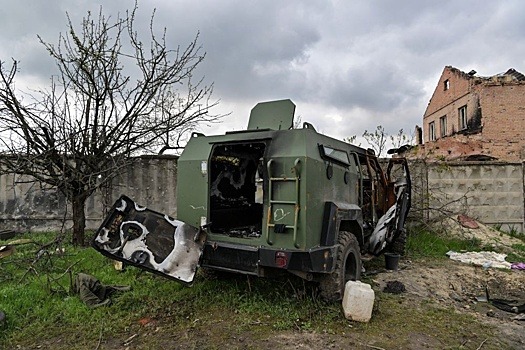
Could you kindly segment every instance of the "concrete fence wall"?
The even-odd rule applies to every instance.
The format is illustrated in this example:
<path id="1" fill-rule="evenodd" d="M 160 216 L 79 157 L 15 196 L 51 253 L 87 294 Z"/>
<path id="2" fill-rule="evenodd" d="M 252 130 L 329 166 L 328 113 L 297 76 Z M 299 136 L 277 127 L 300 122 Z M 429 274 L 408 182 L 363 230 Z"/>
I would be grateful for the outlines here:
<path id="1" fill-rule="evenodd" d="M 88 229 L 96 229 L 109 209 L 121 194 L 125 194 L 140 204 L 170 215 L 176 216 L 176 200 L 177 157 L 171 156 L 143 156 L 135 159 L 133 163 L 112 181 L 111 185 L 96 191 L 86 202 L 86 224 Z M 0 176 L 0 229 L 14 229 L 18 231 L 35 231 L 56 230 L 61 228 L 63 223 L 67 229 L 72 227 L 71 219 L 72 211 L 62 194 L 56 189 L 49 188 L 33 182 L 27 177 L 10 174 Z"/>
<path id="2" fill-rule="evenodd" d="M 431 208 L 431 210 L 426 210 L 424 215 L 431 216 L 439 212 L 461 213 L 471 216 L 488 225 L 501 227 L 501 229 L 508 231 L 514 230 L 520 232 L 525 232 L 524 222 L 525 208 L 525 188 L 524 163 L 480 162 L 459 162 L 433 163 L 413 162 L 411 165 L 412 177 L 414 184 L 414 209 Z"/>
<path id="3" fill-rule="evenodd" d="M 524 222 L 525 204 L 524 194 L 525 188 L 524 163 L 475 162 L 439 163 L 412 162 L 410 166 L 413 184 L 413 214 L 427 216 L 433 215 L 427 208 L 442 208 L 450 212 L 467 214 L 487 224 L 500 226 L 504 229 L 525 232 Z M 120 195 L 124 194 L 132 198 L 138 203 L 153 209 L 176 217 L 177 158 L 172 156 L 137 157 L 132 165 L 112 182 L 111 186 L 98 191 L 88 199 L 86 211 L 88 229 L 94 229 L 99 226 L 106 212 Z M 28 178 L 9 174 L 0 176 L 0 229 L 15 229 L 19 231 L 36 231 L 60 229 L 65 217 L 65 228 L 71 228 L 71 211 L 64 198 L 56 189 L 49 188 L 30 182 Z"/>

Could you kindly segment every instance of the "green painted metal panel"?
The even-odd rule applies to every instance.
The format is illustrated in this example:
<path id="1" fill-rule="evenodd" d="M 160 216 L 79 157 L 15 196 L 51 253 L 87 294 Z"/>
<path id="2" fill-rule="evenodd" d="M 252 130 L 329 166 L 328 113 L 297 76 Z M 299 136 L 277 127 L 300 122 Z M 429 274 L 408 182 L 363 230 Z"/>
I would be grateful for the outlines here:
<path id="1" fill-rule="evenodd" d="M 290 129 L 293 125 L 295 106 L 291 100 L 287 99 L 286 100 L 274 101 L 258 103 L 251 111 L 248 127 L 248 130 L 264 129 L 277 130 L 285 130 Z"/>
<path id="2" fill-rule="evenodd" d="M 354 146 L 318 133 L 313 128 L 293 129 L 287 130 L 293 121 L 293 117 L 286 121 L 287 127 L 283 129 L 283 118 L 263 118 L 264 114 L 281 110 L 275 115 L 293 115 L 294 105 L 288 99 L 274 103 L 262 103 L 253 108 L 250 123 L 252 130 L 208 137 L 193 137 L 179 160 L 178 172 L 178 218 L 195 226 L 210 222 L 210 165 L 213 149 L 222 145 L 233 145 L 266 142 L 264 161 L 265 166 L 272 161 L 268 176 L 287 180 L 271 180 L 271 198 L 269 198 L 268 181 L 264 195 L 262 226 L 260 237 L 236 237 L 232 235 L 208 230 L 208 239 L 223 242 L 256 246 L 270 246 L 279 248 L 304 250 L 319 246 L 322 228 L 325 202 L 357 203 L 357 181 L 359 177 L 351 152 L 364 152 Z M 347 153 L 351 164 L 347 165 L 322 157 L 319 145 Z M 326 176 L 329 164 L 332 169 L 331 179 Z M 259 127 L 282 129 L 262 131 Z M 283 224 L 285 228 L 281 227 L 275 228 L 275 224 Z M 264 119 L 270 124 L 263 124 Z M 298 181 L 293 180 L 297 175 Z M 202 164 L 206 164 L 205 171 Z"/>

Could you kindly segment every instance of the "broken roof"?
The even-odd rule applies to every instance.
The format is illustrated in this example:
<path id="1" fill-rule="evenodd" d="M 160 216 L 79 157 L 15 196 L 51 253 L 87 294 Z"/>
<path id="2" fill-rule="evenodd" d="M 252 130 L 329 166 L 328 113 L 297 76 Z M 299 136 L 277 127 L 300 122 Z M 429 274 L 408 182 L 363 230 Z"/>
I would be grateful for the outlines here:
<path id="1" fill-rule="evenodd" d="M 465 78 L 470 79 L 476 79 L 486 81 L 499 81 L 503 80 L 506 82 L 520 82 L 525 81 L 525 75 L 513 68 L 509 68 L 505 73 L 499 73 L 495 75 L 486 77 L 476 76 L 475 77 L 476 71 L 472 69 L 468 74 L 456 68 L 451 66 L 445 67 L 457 73 L 462 74 Z"/>
<path id="2" fill-rule="evenodd" d="M 510 69 L 502 75 L 509 75 L 515 78 L 516 80 L 521 81 L 525 81 L 525 75 L 517 71 L 513 68 L 510 68 Z"/>

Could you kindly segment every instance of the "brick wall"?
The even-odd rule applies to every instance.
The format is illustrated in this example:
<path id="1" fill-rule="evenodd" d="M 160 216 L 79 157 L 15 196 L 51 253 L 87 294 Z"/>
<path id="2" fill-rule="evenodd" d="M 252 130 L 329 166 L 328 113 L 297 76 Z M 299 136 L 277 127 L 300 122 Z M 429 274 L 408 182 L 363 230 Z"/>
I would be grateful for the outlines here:
<path id="1" fill-rule="evenodd" d="M 457 98 L 469 93 L 470 87 L 469 76 L 463 72 L 455 68 L 446 66 L 440 78 L 437 86 L 430 100 L 426 111 L 425 112 L 424 118 L 439 111 L 440 109 L 456 100 Z M 449 80 L 449 85 L 447 90 L 445 90 L 445 81 Z"/>
<path id="2" fill-rule="evenodd" d="M 482 78 L 468 75 L 451 66 L 445 68 L 432 97 L 423 118 L 423 133 L 424 145 L 420 146 L 416 154 L 417 158 L 444 159 L 448 160 L 461 159 L 473 155 L 484 155 L 506 161 L 520 161 L 525 159 L 525 82 L 517 82 L 505 77 Z M 460 114 L 459 109 L 466 105 L 468 129 L 462 129 L 460 122 Z M 433 123 L 435 132 L 435 142 L 430 137 L 430 123 Z M 446 128 L 443 136 L 441 118 L 446 118 Z M 448 79 L 448 89 L 445 90 L 445 83 Z"/>
<path id="3" fill-rule="evenodd" d="M 489 154 L 499 159 L 511 160 L 518 160 L 525 159 L 525 84 L 494 84 L 492 85 L 485 85 L 480 92 L 481 107 L 483 112 L 483 136 L 485 143 L 484 147 L 487 154 Z"/>

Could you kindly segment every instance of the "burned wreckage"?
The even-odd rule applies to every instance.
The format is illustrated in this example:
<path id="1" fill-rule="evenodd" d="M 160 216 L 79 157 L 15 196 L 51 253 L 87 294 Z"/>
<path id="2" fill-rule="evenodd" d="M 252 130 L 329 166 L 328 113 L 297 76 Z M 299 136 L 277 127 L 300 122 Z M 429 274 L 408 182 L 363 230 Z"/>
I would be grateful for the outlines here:
<path id="1" fill-rule="evenodd" d="M 391 158 L 385 173 L 373 152 L 318 133 L 310 123 L 304 123 L 302 128 L 292 128 L 295 106 L 290 100 L 258 103 L 252 110 L 247 130 L 231 132 L 216 137 L 194 133 L 178 161 L 177 188 L 177 220 L 139 205 L 125 195 L 119 198 L 95 235 L 93 247 L 107 256 L 186 283 L 191 283 L 198 267 L 266 277 L 288 272 L 320 284 L 321 295 L 328 300 L 341 300 L 346 280 L 359 280 L 362 269 L 362 258 L 378 255 L 397 244 L 403 243 L 405 232 L 404 225 L 410 206 L 411 186 L 408 166 L 404 158 Z"/>

